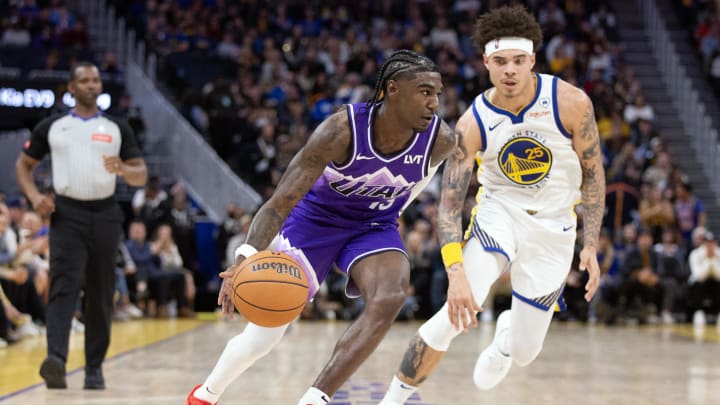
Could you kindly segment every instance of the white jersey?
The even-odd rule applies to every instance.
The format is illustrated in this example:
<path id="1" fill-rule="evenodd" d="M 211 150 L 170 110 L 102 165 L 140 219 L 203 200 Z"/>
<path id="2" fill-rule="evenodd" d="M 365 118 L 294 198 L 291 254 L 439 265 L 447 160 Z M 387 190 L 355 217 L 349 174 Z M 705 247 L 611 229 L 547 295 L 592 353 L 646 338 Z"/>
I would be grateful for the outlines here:
<path id="1" fill-rule="evenodd" d="M 473 113 L 479 126 L 482 139 L 482 149 L 478 153 L 478 181 L 483 186 L 482 193 L 489 198 L 532 212 L 551 213 L 571 212 L 580 199 L 582 175 L 580 163 L 572 144 L 572 135 L 562 126 L 558 112 L 557 95 L 558 77 L 537 73 L 537 89 L 534 100 L 517 114 L 502 109 L 492 104 L 490 100 L 494 88 L 479 95 L 472 104 Z"/>

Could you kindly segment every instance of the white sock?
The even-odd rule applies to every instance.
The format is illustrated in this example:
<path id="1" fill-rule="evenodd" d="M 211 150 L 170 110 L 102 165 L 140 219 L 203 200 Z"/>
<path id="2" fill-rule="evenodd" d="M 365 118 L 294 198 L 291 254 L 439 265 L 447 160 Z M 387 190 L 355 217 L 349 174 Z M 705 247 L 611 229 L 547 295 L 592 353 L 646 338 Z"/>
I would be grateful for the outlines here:
<path id="1" fill-rule="evenodd" d="M 215 404 L 218 400 L 221 395 L 217 393 L 211 392 L 210 388 L 205 384 L 204 384 L 194 392 L 193 396 L 199 399 L 210 402 L 211 404 Z"/>
<path id="2" fill-rule="evenodd" d="M 298 405 L 325 405 L 329 403 L 330 397 L 322 391 L 315 387 L 310 387 L 305 393 L 302 397 L 298 403 Z"/>
<path id="3" fill-rule="evenodd" d="M 418 387 L 407 384 L 403 382 L 395 376 L 394 376 L 386 393 L 383 399 L 378 405 L 402 405 L 418 388 Z"/>
<path id="4" fill-rule="evenodd" d="M 212 371 L 202 386 L 195 391 L 194 397 L 213 403 L 217 402 L 221 395 L 234 380 L 257 360 L 267 354 L 281 340 L 288 325 L 274 328 L 268 328 L 248 323 L 243 333 L 230 339 Z"/>

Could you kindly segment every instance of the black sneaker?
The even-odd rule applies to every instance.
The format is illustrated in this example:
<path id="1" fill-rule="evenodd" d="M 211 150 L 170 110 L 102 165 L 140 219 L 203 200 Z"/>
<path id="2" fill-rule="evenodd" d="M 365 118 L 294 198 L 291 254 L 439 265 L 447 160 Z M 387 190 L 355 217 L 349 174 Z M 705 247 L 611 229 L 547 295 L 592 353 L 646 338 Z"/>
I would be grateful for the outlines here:
<path id="1" fill-rule="evenodd" d="M 40 375 L 44 380 L 48 389 L 66 389 L 67 387 L 64 362 L 60 358 L 53 356 L 48 356 L 41 365 L 39 372 Z"/>
<path id="2" fill-rule="evenodd" d="M 84 389 L 95 390 L 101 390 L 105 389 L 104 378 L 103 379 L 102 369 L 99 367 L 85 367 L 85 374 Z"/>

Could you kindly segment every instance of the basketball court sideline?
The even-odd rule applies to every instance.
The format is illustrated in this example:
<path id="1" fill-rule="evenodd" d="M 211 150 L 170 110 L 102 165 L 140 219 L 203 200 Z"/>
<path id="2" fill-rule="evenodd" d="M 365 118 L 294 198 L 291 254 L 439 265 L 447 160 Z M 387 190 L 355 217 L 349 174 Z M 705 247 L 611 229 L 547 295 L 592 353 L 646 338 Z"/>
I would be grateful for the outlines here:
<path id="1" fill-rule="evenodd" d="M 472 384 L 471 372 L 478 352 L 492 340 L 494 325 L 486 324 L 458 337 L 438 369 L 409 401 L 409 405 L 434 405 L 479 403 L 534 404 L 578 403 L 583 404 L 720 404 L 720 336 L 713 325 L 700 332 L 688 326 L 608 327 L 554 322 L 543 351 L 537 360 L 527 368 L 514 367 L 505 381 L 492 391 L 478 392 Z M 0 404 L 52 404 L 182 404 L 189 390 L 204 379 L 228 339 L 243 330 L 245 321 L 175 320 L 142 320 L 114 324 L 109 358 L 104 368 L 108 389 L 101 391 L 82 391 L 82 334 L 72 334 L 67 390 L 46 390 L 36 369 L 44 356 L 44 337 L 30 338 L 0 352 Z M 220 403 L 224 405 L 265 403 L 294 405 L 326 361 L 336 341 L 348 326 L 346 322 L 301 322 L 294 324 L 278 347 L 239 378 L 227 391 Z M 378 349 L 333 399 L 331 405 L 369 405 L 378 403 L 399 362 L 408 341 L 420 324 L 397 322 Z"/>

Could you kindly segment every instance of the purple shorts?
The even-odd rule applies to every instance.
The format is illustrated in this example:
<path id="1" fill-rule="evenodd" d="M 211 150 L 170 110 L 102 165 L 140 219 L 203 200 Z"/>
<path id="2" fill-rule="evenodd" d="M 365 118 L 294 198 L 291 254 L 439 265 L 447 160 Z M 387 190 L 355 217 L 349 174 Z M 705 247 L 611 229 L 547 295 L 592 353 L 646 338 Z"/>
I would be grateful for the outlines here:
<path id="1" fill-rule="evenodd" d="M 347 296 L 352 298 L 360 296 L 360 292 L 349 276 L 349 272 L 353 265 L 364 257 L 387 251 L 399 251 L 406 254 L 396 223 L 359 222 L 331 223 L 307 219 L 291 211 L 275 242 L 273 250 L 287 253 L 299 262 L 309 279 L 309 299 L 313 298 L 319 286 L 325 280 L 335 264 L 343 273 L 348 274 L 348 283 L 345 291 Z"/>

